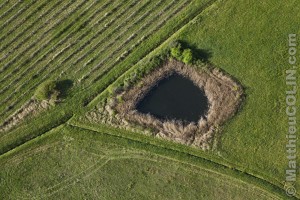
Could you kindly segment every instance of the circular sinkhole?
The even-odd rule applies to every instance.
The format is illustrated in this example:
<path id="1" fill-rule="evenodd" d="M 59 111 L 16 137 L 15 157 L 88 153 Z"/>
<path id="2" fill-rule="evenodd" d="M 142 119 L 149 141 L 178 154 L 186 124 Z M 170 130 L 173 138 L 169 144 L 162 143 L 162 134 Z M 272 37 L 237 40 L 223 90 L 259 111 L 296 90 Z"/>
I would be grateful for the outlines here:
<path id="1" fill-rule="evenodd" d="M 205 118 L 208 110 L 208 100 L 206 96 L 204 91 L 197 86 L 189 79 L 177 73 L 173 73 L 173 74 L 159 81 L 138 103 L 136 107 L 137 111 L 144 114 L 150 114 L 155 117 L 159 119 L 166 120 L 179 120 L 190 123 L 191 122 L 198 122 L 201 117 Z"/>

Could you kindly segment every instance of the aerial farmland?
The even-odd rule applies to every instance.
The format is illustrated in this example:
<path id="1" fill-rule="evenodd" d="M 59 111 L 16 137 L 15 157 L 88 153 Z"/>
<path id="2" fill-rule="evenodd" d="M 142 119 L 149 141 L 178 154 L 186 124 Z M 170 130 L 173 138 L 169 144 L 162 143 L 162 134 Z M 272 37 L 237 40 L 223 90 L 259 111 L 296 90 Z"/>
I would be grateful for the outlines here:
<path id="1" fill-rule="evenodd" d="M 300 5 L 298 1 L 210 0 L 70 0 L 0 0 L 0 199 L 7 200 L 30 199 L 116 199 L 133 200 L 149 199 L 233 200 L 245 199 L 249 200 L 300 199 L 299 153 L 300 145 L 298 140 L 299 102 L 298 81 L 299 65 Z"/>

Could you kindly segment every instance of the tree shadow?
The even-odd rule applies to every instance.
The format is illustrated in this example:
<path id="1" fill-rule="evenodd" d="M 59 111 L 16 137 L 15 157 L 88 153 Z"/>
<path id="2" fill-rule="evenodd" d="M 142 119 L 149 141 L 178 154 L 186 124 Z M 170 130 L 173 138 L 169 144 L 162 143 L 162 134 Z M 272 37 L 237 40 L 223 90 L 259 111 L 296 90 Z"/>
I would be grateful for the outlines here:
<path id="1" fill-rule="evenodd" d="M 184 49 L 188 48 L 192 50 L 193 54 L 193 56 L 197 59 L 203 61 L 201 62 L 205 62 L 208 63 L 210 59 L 212 56 L 212 51 L 207 49 L 198 49 L 197 46 L 193 45 L 190 44 L 185 41 L 181 40 L 178 40 L 178 41 L 181 45 L 183 49 Z"/>
<path id="2" fill-rule="evenodd" d="M 61 98 L 65 98 L 68 94 L 68 92 L 73 85 L 73 81 L 69 79 L 65 79 L 67 80 L 62 80 L 58 81 L 56 86 L 57 88 L 60 92 L 60 96 Z"/>

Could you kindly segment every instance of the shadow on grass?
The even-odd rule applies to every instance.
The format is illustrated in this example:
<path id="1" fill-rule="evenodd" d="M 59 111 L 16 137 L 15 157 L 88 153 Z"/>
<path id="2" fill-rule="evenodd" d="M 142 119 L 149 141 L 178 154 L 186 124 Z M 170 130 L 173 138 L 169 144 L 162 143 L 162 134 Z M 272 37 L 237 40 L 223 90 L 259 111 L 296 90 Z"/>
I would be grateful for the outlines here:
<path id="1" fill-rule="evenodd" d="M 57 88 L 60 92 L 60 97 L 63 98 L 67 97 L 68 93 L 70 89 L 73 85 L 73 81 L 69 79 L 64 80 L 58 81 L 56 86 Z"/>

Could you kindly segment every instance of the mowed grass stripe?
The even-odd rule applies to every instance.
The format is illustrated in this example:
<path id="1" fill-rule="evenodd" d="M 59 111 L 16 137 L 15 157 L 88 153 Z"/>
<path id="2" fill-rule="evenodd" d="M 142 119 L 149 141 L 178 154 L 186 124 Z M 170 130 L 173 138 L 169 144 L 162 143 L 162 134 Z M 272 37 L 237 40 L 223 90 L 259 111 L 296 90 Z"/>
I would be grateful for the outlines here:
<path id="1" fill-rule="evenodd" d="M 87 48 L 89 44 L 94 44 L 93 40 L 95 40 L 96 44 L 96 46 L 101 46 L 102 42 L 107 40 L 108 42 L 109 38 L 99 40 L 98 36 L 101 35 L 105 34 L 107 27 L 103 26 L 100 26 L 98 30 L 98 28 L 96 28 L 97 30 L 96 34 L 92 36 L 92 38 L 91 39 L 76 47 L 76 51 L 71 54 L 62 60 L 61 65 L 65 65 L 57 78 L 59 78 L 64 74 L 68 74 L 69 78 L 72 72 L 65 72 L 68 70 L 72 70 L 73 72 L 77 64 L 77 66 L 82 66 L 78 64 L 83 59 L 88 56 L 90 56 L 90 53 L 93 53 L 93 50 L 95 46 L 90 49 L 86 49 L 86 46 Z M 134 8 L 133 13 L 132 13 L 127 17 L 125 21 L 129 21 L 131 17 L 138 13 L 149 5 L 150 1 L 147 1 L 142 4 L 139 2 L 134 3 L 134 7 L 132 7 L 133 3 L 130 7 Z M 120 17 L 129 10 L 127 9 L 123 9 L 121 13 L 117 14 L 120 16 L 109 21 L 109 23 L 116 23 L 119 22 L 115 20 L 122 20 L 124 19 Z M 77 59 L 71 63 L 70 57 L 74 57 L 76 55 L 73 53 L 82 53 L 83 51 L 84 50 L 89 50 L 83 54 L 78 54 Z M 115 28 L 117 30 L 120 24 Z M 137 4 L 139 6 L 135 7 Z M 65 62 L 68 61 L 68 63 Z M 124 23 L 123 21 L 122 24 Z"/>
<path id="2" fill-rule="evenodd" d="M 77 64 L 78 69 L 74 70 L 73 71 L 72 75 L 75 79 L 77 77 L 85 71 L 85 73 L 91 69 L 88 66 L 100 59 L 104 59 L 108 52 L 109 55 L 113 55 L 113 50 L 112 45 L 115 44 L 121 43 L 127 38 L 131 35 L 135 34 L 133 33 L 128 33 L 130 34 L 124 36 L 125 33 L 129 30 L 133 31 L 135 25 L 136 27 L 141 23 L 147 24 L 149 25 L 150 24 L 142 20 L 149 18 L 149 21 L 153 20 L 151 19 L 152 15 L 157 12 L 160 6 L 166 5 L 161 3 L 168 3 L 165 1 L 160 1 L 154 5 L 151 9 L 144 13 L 131 23 L 128 24 L 130 18 L 127 18 L 122 24 L 118 24 L 118 26 L 111 32 L 107 35 L 104 35 L 104 36 L 101 40 L 97 42 L 95 46 L 86 53 L 83 55 L 88 59 L 82 60 L 82 65 Z M 120 30 L 124 30 L 117 35 L 113 35 Z M 112 36 L 117 36 L 114 38 L 110 38 Z M 100 44 L 105 44 L 105 46 L 101 46 Z M 95 56 L 91 58 L 90 57 L 91 55 Z M 109 40 L 105 39 L 109 38 Z"/>
<path id="3" fill-rule="evenodd" d="M 85 8 L 86 1 L 82 0 L 76 2 L 78 3 L 68 7 L 62 11 L 62 17 L 56 16 L 53 18 L 47 30 L 43 33 L 38 32 L 34 34 L 30 34 L 29 39 L 20 45 L 16 46 L 12 50 L 15 54 L 9 54 L 8 60 L 4 66 L 4 68 L 11 67 L 9 68 L 15 69 L 19 66 L 23 66 L 32 61 L 46 44 L 57 38 L 60 34 L 59 30 L 63 31 L 68 28 L 68 24 L 63 24 L 72 20 L 72 17 L 80 14 L 81 10 Z M 38 46 L 40 48 L 35 48 Z"/>
<path id="4" fill-rule="evenodd" d="M 46 79 L 50 74 L 51 76 L 52 72 L 60 68 L 61 68 L 62 65 L 64 61 L 64 60 L 63 58 L 62 62 L 57 63 L 53 64 L 55 65 L 52 69 L 51 67 L 49 68 L 41 68 L 39 72 L 38 70 L 38 74 L 40 74 L 44 72 L 46 70 L 50 69 L 50 72 L 47 72 L 43 78 L 45 77 Z M 135 1 L 134 3 L 129 4 L 129 2 L 126 3 L 128 4 L 124 4 L 121 6 L 128 6 L 130 8 L 138 2 L 139 1 Z M 76 38 L 73 43 L 73 45 L 75 45 L 79 39 L 77 38 Z M 118 8 L 119 11 L 120 9 L 121 11 L 120 6 L 119 8 L 120 4 L 117 5 L 118 7 L 114 8 L 114 10 L 117 10 L 116 8 Z M 74 49 L 69 49 L 71 50 L 71 54 L 75 53 L 74 52 Z M 62 60 L 56 59 L 52 61 L 55 61 L 53 62 L 57 61 L 61 61 Z M 88 41 L 90 41 L 90 38 L 87 38 Z M 86 32 L 83 32 L 83 34 L 84 36 Z M 60 56 L 62 56 L 65 54 L 60 54 Z M 129 8 L 125 8 L 126 11 Z M 92 27 L 96 29 L 98 28 L 96 27 Z M 112 19 L 115 20 L 116 16 L 115 18 Z M 67 56 L 66 56 L 67 58 L 69 57 Z M 115 13 L 117 13 L 116 11 Z M 93 26 L 92 24 L 91 26 Z M 91 41 L 90 43 L 92 43 Z"/>
<path id="5" fill-rule="evenodd" d="M 2 14 L 2 8 L 8 4 L 9 2 L 9 0 L 7 0 L 3 2 L 0 6 L 0 11 Z"/>
<path id="6" fill-rule="evenodd" d="M 103 52 L 108 49 L 110 44 L 116 43 L 118 39 L 121 39 L 118 37 L 124 33 L 122 32 L 118 35 L 114 35 L 121 30 L 126 28 L 127 27 L 133 27 L 133 25 L 139 20 L 135 20 L 131 18 L 140 13 L 141 10 L 138 9 L 136 14 L 135 12 L 131 13 L 128 17 L 118 23 L 120 21 L 115 21 L 111 24 L 109 25 L 111 26 L 115 23 L 117 23 L 117 26 L 112 29 L 107 29 L 111 31 L 107 32 L 109 33 L 103 32 L 96 33 L 100 36 L 98 38 L 93 38 L 93 40 L 91 43 L 95 42 L 94 45 L 90 46 L 89 45 L 90 49 L 86 49 L 87 51 L 83 54 L 73 63 L 72 64 L 74 67 L 70 73 L 74 76 L 76 74 L 81 74 L 82 71 L 87 68 L 87 66 L 94 62 L 97 58 L 101 58 L 102 55 L 103 57 Z M 127 10 L 123 10 L 123 12 L 119 14 L 122 15 L 127 12 L 125 11 Z M 141 7 L 142 10 L 145 7 Z M 132 23 L 129 23 L 131 19 Z M 148 3 L 148 1 L 146 5 L 147 7 Z M 116 36 L 115 38 L 111 36 Z M 108 50 L 111 51 L 112 49 Z M 151 11 L 153 11 L 152 8 Z"/>
<path id="7" fill-rule="evenodd" d="M 127 45 L 128 46 L 137 46 L 133 44 L 137 42 L 138 42 L 139 38 L 136 36 L 140 35 L 145 36 L 145 38 L 147 38 L 155 32 L 159 28 L 164 25 L 167 20 L 176 14 L 181 10 L 185 8 L 190 2 L 191 1 L 185 1 L 181 4 L 172 4 L 176 1 L 172 1 L 169 5 L 162 10 L 153 18 L 142 26 L 138 28 L 137 32 L 134 34 L 137 35 L 131 40 L 126 40 L 119 45 L 117 47 L 114 51 L 103 60 L 99 63 L 83 77 L 83 79 L 87 79 L 91 75 L 88 85 L 90 85 L 94 82 L 98 80 L 105 74 L 114 66 L 118 64 L 118 63 L 122 61 L 120 60 L 115 59 L 120 56 L 125 50 Z M 108 60 L 107 66 L 102 68 L 100 67 Z M 157 23 L 153 23 L 158 19 L 162 19 Z M 173 8 L 172 5 L 177 5 L 178 7 Z M 129 54 L 126 56 L 124 56 L 124 60 L 125 59 Z M 101 71 L 102 72 L 97 73 L 100 69 Z M 153 30 L 152 28 L 151 30 L 152 26 L 153 24 Z M 125 49 L 122 51 L 120 50 Z M 119 53 L 119 55 L 116 54 Z M 119 40 L 122 41 L 124 40 Z"/>
<path id="8" fill-rule="evenodd" d="M 93 37 L 95 36 L 91 35 L 93 33 L 92 29 L 96 29 L 100 32 L 104 30 L 105 29 L 100 29 L 101 27 L 98 28 L 99 25 L 103 25 L 104 28 L 104 21 L 104 20 L 108 19 L 108 15 L 104 14 L 101 18 L 98 17 L 96 21 L 90 24 L 86 25 L 91 27 L 83 29 L 86 31 L 80 31 L 81 34 L 76 36 L 76 37 L 72 42 L 70 45 L 70 48 L 60 50 L 59 54 L 56 54 L 56 57 L 50 61 L 46 63 L 45 67 L 39 69 L 39 71 L 35 73 L 37 75 L 51 68 L 49 65 L 55 65 L 55 67 L 51 71 L 60 69 L 63 65 L 78 53 L 86 46 L 92 43 L 89 37 Z M 115 10 L 125 2 L 123 1 L 118 1 L 119 5 L 118 3 L 112 10 Z M 71 65 L 69 66 L 64 66 L 61 73 L 68 67 L 72 66 Z M 65 56 L 61 59 L 58 59 L 63 56 Z M 103 23 L 100 23 L 101 20 Z M 84 42 L 83 46 L 82 42 Z M 60 77 L 55 77 L 58 78 Z"/>
<path id="9" fill-rule="evenodd" d="M 21 4 L 25 2 L 23 1 L 16 1 L 18 2 L 14 2 L 11 6 L 9 5 L 5 6 L 9 8 L 3 12 L 1 12 L 2 14 L 0 16 L 0 24 L 4 23 L 7 17 L 8 19 L 9 17 L 9 16 L 14 14 L 14 11 L 18 9 L 20 5 Z"/>
<path id="10" fill-rule="evenodd" d="M 62 4 L 62 1 L 54 2 L 54 0 L 52 4 L 47 3 L 47 6 L 41 10 L 38 11 L 31 16 L 30 23 L 23 24 L 22 26 L 18 26 L 11 30 L 12 31 L 11 33 L 7 35 L 8 34 L 3 35 L 3 40 L 0 45 L 0 58 L 1 64 L 3 59 L 8 56 L 8 54 L 12 53 L 12 49 L 19 47 L 27 41 L 31 36 L 35 34 L 40 30 L 41 30 L 48 25 L 50 25 L 49 21 L 55 17 L 59 16 L 61 12 L 63 12 L 70 4 L 70 2 L 66 4 Z M 3 66 L 0 70 L 2 73 L 5 69 Z M 9 46 L 9 50 L 5 51 Z"/>
<path id="11" fill-rule="evenodd" d="M 78 29 L 80 29 L 80 26 L 77 26 L 76 29 L 72 30 L 72 32 L 67 35 L 61 40 L 50 48 L 41 58 L 36 61 L 40 61 L 45 60 L 47 61 L 46 57 L 52 57 L 52 59 L 49 58 L 50 61 L 54 60 L 53 57 L 54 55 L 54 57 L 58 55 L 56 51 L 60 52 L 62 50 L 58 50 L 57 44 L 59 46 L 60 46 L 65 45 L 70 46 L 67 40 L 71 40 L 69 39 L 76 34 L 78 34 Z M 34 69 L 38 68 L 38 62 L 36 62 L 31 65 L 31 66 L 26 68 L 21 75 L 19 75 L 17 79 L 16 79 L 8 85 L 13 85 L 17 86 L 22 87 L 23 82 L 19 81 L 22 79 L 23 79 L 26 81 L 25 79 L 27 74 Z M 93 14 L 86 19 L 84 23 L 90 21 L 90 17 L 94 18 L 97 17 L 98 11 L 97 9 Z M 42 72 L 42 70 L 38 71 L 34 72 L 38 74 Z M 47 65 L 42 65 L 40 66 L 44 68 L 43 69 L 47 67 Z M 106 3 L 100 9 L 109 5 Z M 64 46 L 62 48 L 62 49 L 67 48 L 69 48 Z M 76 40 L 73 41 L 76 42 Z M 9 87 L 6 88 L 9 89 Z"/>
<path id="12" fill-rule="evenodd" d="M 30 57 L 34 60 L 33 58 L 37 58 L 38 57 L 37 53 L 38 54 L 42 52 L 42 50 L 46 51 L 47 52 L 42 55 L 47 55 L 48 52 L 46 50 L 50 49 L 49 48 L 53 50 L 51 51 L 55 51 L 55 45 L 53 45 L 52 47 L 51 42 L 56 42 L 56 41 L 59 37 L 62 31 L 63 33 L 65 29 L 64 29 L 60 32 L 59 32 L 49 39 L 44 39 L 45 43 L 43 43 L 39 44 L 39 48 L 34 48 L 37 43 L 37 41 L 34 41 L 34 42 L 30 44 L 31 45 L 22 51 L 27 51 L 27 48 L 31 48 L 34 52 L 31 53 Z M 26 68 L 24 67 L 24 70 L 22 71 L 17 67 L 13 72 L 13 74 L 16 76 L 11 76 L 16 79 L 11 82 L 7 84 L 6 83 L 6 88 L 2 89 L 0 92 L 0 94 L 11 88 L 10 86 L 17 82 L 19 82 L 22 77 L 32 69 L 30 68 Z M 30 64 L 31 59 L 27 58 L 23 63 L 19 64 L 19 66 L 24 66 L 28 63 Z M 43 39 L 44 38 L 42 34 L 39 38 L 39 39 Z M 77 16 L 77 18 L 72 22 L 76 22 L 76 19 L 80 17 L 81 16 Z M 88 9 L 92 7 L 94 5 L 90 5 L 88 8 Z M 9 81 L 7 76 L 5 80 Z M 18 78 L 16 78 L 17 73 L 18 71 Z M 61 22 L 59 21 L 56 23 L 58 24 Z M 65 41 L 58 41 L 62 43 Z M 51 35 L 53 34 L 49 32 L 50 36 Z M 68 37 L 63 38 L 66 39 L 68 39 Z M 23 72 L 23 74 L 19 74 L 22 72 Z M 22 56 L 21 54 L 18 55 Z M 27 53 L 30 54 L 30 52 Z M 33 67 L 35 66 L 33 65 L 32 65 Z"/>
<path id="13" fill-rule="evenodd" d="M 17 18 L 14 21 L 11 26 L 9 26 L 2 32 L 1 33 L 0 42 L 2 43 L 4 39 L 6 40 L 8 36 L 9 36 L 15 32 L 18 27 L 23 27 L 30 24 L 30 22 L 29 20 L 37 16 L 35 16 L 39 11 L 44 12 L 47 5 L 52 5 L 46 2 L 48 1 L 36 1 L 40 4 L 38 4 L 34 6 L 32 5 L 24 12 Z M 3 58 L 0 58 L 0 62 L 1 62 Z"/>
<path id="14" fill-rule="evenodd" d="M 19 75 L 19 79 L 20 77 L 24 77 L 26 73 L 27 74 L 30 71 L 35 67 L 36 67 L 36 65 L 37 63 L 45 58 L 46 55 L 47 57 L 47 53 L 56 51 L 57 47 L 57 45 L 61 45 L 63 43 L 62 39 L 61 41 L 54 45 L 53 45 L 51 49 L 50 49 L 51 51 L 46 52 L 44 55 L 34 62 L 31 66 L 26 68 L 27 69 L 23 71 L 21 75 Z M 19 70 L 17 69 L 15 69 L 14 72 L 14 74 Z M 10 84 L 12 84 L 12 81 L 11 83 L 6 85 L 6 87 L 9 87 Z M 13 75 L 11 74 L 7 74 L 11 76 Z M 9 77 L 5 77 L 6 79 Z M 69 39 L 67 38 L 66 38 L 64 39 Z M 17 82 L 16 79 L 15 82 Z M 17 80 L 19 80 L 18 78 Z"/>
<path id="15" fill-rule="evenodd" d="M 99 36 L 104 35 L 108 29 L 107 25 L 106 27 L 104 21 L 100 20 L 99 19 L 96 23 L 96 27 L 90 27 L 88 32 L 91 32 L 93 35 L 89 38 L 85 40 L 85 39 L 80 40 L 76 45 L 76 49 L 73 53 L 66 57 L 62 63 L 62 64 L 66 66 L 64 67 L 60 74 L 60 76 L 66 73 L 69 69 L 74 70 L 74 67 L 78 66 L 80 61 L 81 61 L 92 52 L 86 47 L 90 47 L 93 42 L 96 42 L 96 44 L 100 44 Z M 116 19 L 117 20 L 123 19 L 119 17 L 114 17 L 108 22 L 111 23 L 116 23 Z M 137 11 L 139 11 L 143 7 L 147 5 L 148 5 L 149 1 L 148 1 L 141 7 L 139 7 Z M 70 59 L 75 56 L 75 61 L 72 60 L 72 63 L 65 63 L 66 61 L 70 61 Z M 93 29 L 98 30 L 95 32 L 93 32 Z M 101 21 L 104 23 L 99 23 Z M 85 35 L 85 37 L 87 36 L 89 35 Z M 117 14 L 120 15 L 121 17 L 121 14 Z M 80 42 L 82 41 L 83 43 Z M 83 52 L 86 51 L 85 53 Z"/>
<path id="16" fill-rule="evenodd" d="M 5 101 L 8 102 L 8 98 L 11 98 L 14 94 L 14 93 L 18 92 L 15 90 L 12 95 L 11 93 L 10 95 L 6 97 Z M 50 53 L 48 52 L 42 56 L 40 60 L 39 58 L 39 61 L 43 60 L 45 57 L 46 56 Z M 23 75 L 18 77 L 22 78 L 28 78 L 24 75 L 26 74 L 22 74 Z M 27 68 L 27 69 L 23 71 L 26 73 L 30 70 L 30 69 L 31 68 Z M 54 46 L 51 47 L 53 48 L 49 49 L 53 52 L 56 52 L 54 50 L 56 49 L 52 47 Z M 34 65 L 31 66 L 34 67 Z M 109 3 L 108 1 L 107 4 Z M 96 6 L 95 8 L 97 8 Z M 25 93 L 26 95 L 26 92 Z"/>
<path id="17" fill-rule="evenodd" d="M 70 60 L 70 57 L 74 55 L 74 53 L 73 49 L 68 48 L 68 51 L 69 49 L 71 54 L 70 54 L 67 56 L 62 58 L 62 60 L 60 59 L 61 60 L 55 59 L 55 60 L 53 59 L 52 61 L 56 61 L 55 66 L 56 67 L 44 68 L 46 67 L 39 69 L 38 74 L 43 73 L 44 70 L 49 69 L 50 69 L 50 72 L 48 72 L 42 77 L 42 81 L 47 78 L 51 75 L 53 71 L 55 71 L 59 68 L 61 68 L 62 64 L 66 61 Z M 85 32 L 81 37 L 84 36 L 86 36 Z M 77 41 L 76 41 L 72 44 L 77 44 Z M 82 48 L 80 46 L 80 48 L 76 50 L 78 51 Z M 78 39 L 80 43 L 81 40 L 82 39 Z M 63 55 L 61 54 L 58 56 L 60 57 Z M 56 63 L 59 61 L 61 63 Z M 132 3 L 131 6 L 133 5 Z M 51 63 L 46 63 L 49 64 Z M 85 43 L 86 45 L 86 42 Z M 64 70 L 64 67 L 63 68 Z"/>
<path id="18" fill-rule="evenodd" d="M 22 75 L 18 77 L 23 78 L 25 77 L 25 74 L 22 74 Z M 37 74 L 41 73 L 41 71 L 40 69 L 37 73 L 36 71 Z M 28 82 L 32 79 L 26 79 L 27 83 Z M 16 83 L 21 81 L 17 80 L 15 84 L 18 85 L 18 83 Z M 9 97 L 13 95 L 9 95 L 6 99 L 11 98 Z M 25 72 L 27 73 L 30 69 L 27 69 Z M 25 84 L 22 84 L 21 87 L 25 86 Z M 49 52 L 46 54 L 44 55 L 49 55 Z M 33 67 L 37 65 L 32 65 Z M 42 69 L 43 70 L 45 67 Z"/>
<path id="19" fill-rule="evenodd" d="M 52 73 L 55 69 L 56 71 L 56 68 L 53 68 L 49 67 L 51 68 L 47 68 L 50 69 L 50 72 L 47 72 L 43 78 L 43 80 L 47 79 Z M 133 3 L 128 7 L 132 7 L 135 3 Z M 56 65 L 59 67 L 62 65 L 60 64 Z M 36 73 L 38 73 L 39 74 L 43 72 L 40 71 Z"/>
<path id="20" fill-rule="evenodd" d="M 69 14 L 79 10 L 84 5 L 84 1 L 80 1 L 80 4 L 66 5 L 65 9 L 62 9 L 60 15 L 62 16 L 53 15 L 51 22 L 47 22 L 51 26 L 45 26 L 46 28 L 45 32 L 41 32 L 37 30 L 29 34 L 26 39 L 25 39 L 15 47 L 10 50 L 16 54 L 9 54 L 11 59 L 5 63 L 4 67 L 5 69 L 10 68 L 14 74 L 20 70 L 19 66 L 24 66 L 31 62 L 37 55 L 41 50 L 43 46 L 40 46 L 40 44 L 44 44 L 54 39 L 56 34 L 54 33 L 55 29 L 53 29 L 57 26 L 62 28 L 61 23 L 69 18 L 73 14 Z M 38 46 L 40 48 L 35 48 Z M 5 72 L 9 73 L 10 71 Z"/>
<path id="21" fill-rule="evenodd" d="M 47 72 L 46 77 L 45 75 L 41 81 L 45 80 L 47 77 L 48 79 L 48 77 L 51 73 L 52 72 L 48 73 Z M 22 96 L 27 94 L 29 91 L 27 91 L 24 93 L 23 94 Z M 30 83 L 28 82 L 32 80 L 31 79 L 27 79 L 27 83 Z M 34 87 L 38 85 L 40 82 L 38 84 L 37 82 L 34 86 Z M 24 86 L 24 85 L 25 84 L 21 85 Z M 39 71 L 38 73 L 40 73 Z M 10 96 L 12 96 L 11 94 Z M 19 100 L 20 100 L 20 99 L 19 98 Z M 12 105 L 11 104 L 11 106 L 12 106 Z"/>
<path id="22" fill-rule="evenodd" d="M 81 67 L 81 63 L 87 56 L 91 57 L 91 55 L 96 54 L 100 54 L 94 50 L 102 44 L 103 44 L 111 39 L 110 37 L 117 31 L 119 30 L 120 25 L 122 25 L 132 16 L 128 14 L 124 21 L 121 21 L 125 18 L 121 18 L 125 13 L 129 11 L 128 9 L 124 8 L 116 15 L 116 16 L 102 27 L 100 26 L 96 33 L 94 34 L 92 38 L 90 38 L 89 43 L 90 45 L 84 46 L 84 48 L 81 48 L 81 55 L 76 59 L 72 62 L 72 66 L 76 67 L 76 65 Z M 113 29 L 111 29 L 111 26 L 115 24 L 119 24 Z M 142 5 L 139 3 L 135 3 L 139 1 L 135 1 L 134 4 L 139 5 Z M 141 7 L 136 7 L 138 12 Z M 104 37 L 99 37 L 102 36 Z"/>
<path id="23" fill-rule="evenodd" d="M 25 69 L 24 70 L 20 76 L 19 74 L 19 78 L 22 77 L 24 77 L 24 75 L 34 68 L 36 64 L 37 63 L 34 63 L 30 66 L 32 67 L 28 67 Z M 55 51 L 57 47 L 55 46 L 60 45 L 67 39 L 69 38 L 64 38 L 64 40 L 61 40 L 57 43 L 51 47 L 52 51 Z M 13 71 L 13 74 L 15 74 L 19 71 L 21 70 L 17 68 Z M 7 88 L 8 86 L 13 84 L 13 82 L 12 82 L 8 84 L 7 83 Z M 20 79 L 17 78 L 17 79 L 13 81 L 16 82 L 20 80 Z M 46 54 L 50 52 L 47 52 L 43 55 L 46 56 L 48 55 Z M 5 80 L 9 79 L 7 78 L 9 77 L 5 77 Z M 25 65 L 26 65 L 26 62 L 22 63 Z M 0 93 L 4 92 L 2 91 L 2 89 Z M 52 38 L 51 40 L 54 40 L 55 38 L 54 39 Z M 12 76 L 13 75 L 9 76 L 12 77 Z M 38 52 L 40 51 L 35 51 Z M 40 60 L 39 58 L 38 60 Z"/>
<path id="24" fill-rule="evenodd" d="M 22 46 L 25 42 L 29 40 L 32 35 L 34 35 L 42 29 L 51 25 L 50 22 L 53 19 L 58 17 L 61 13 L 65 11 L 66 8 L 70 6 L 72 2 L 68 2 L 68 3 L 64 5 L 64 4 L 61 5 L 62 1 L 59 1 L 49 8 L 44 10 L 30 25 L 26 27 L 27 26 L 18 27 L 16 31 L 17 35 L 12 34 L 6 37 L 5 40 L 9 42 L 3 46 L 0 47 L 0 53 L 7 54 L 5 53 L 8 53 L 3 50 L 9 47 L 12 49 L 12 50 Z M 9 67 L 8 65 L 1 67 L 0 72 L 3 73 Z M 7 39 L 11 37 L 9 36 L 13 36 L 12 37 L 11 41 Z M 11 50 L 7 52 L 11 54 Z M 11 73 L 8 72 L 7 71 L 6 75 Z M 42 17 L 45 21 L 41 20 Z"/>
<path id="25" fill-rule="evenodd" d="M 4 22 L 5 23 L 0 24 L 0 30 L 4 30 L 8 24 L 13 24 L 15 19 L 20 18 L 22 19 L 21 16 L 23 13 L 29 10 L 29 12 L 33 12 L 28 8 L 34 7 L 34 4 L 38 2 L 39 1 L 33 0 L 35 1 L 31 0 L 29 4 L 23 5 L 23 7 L 19 9 L 16 13 Z"/>

